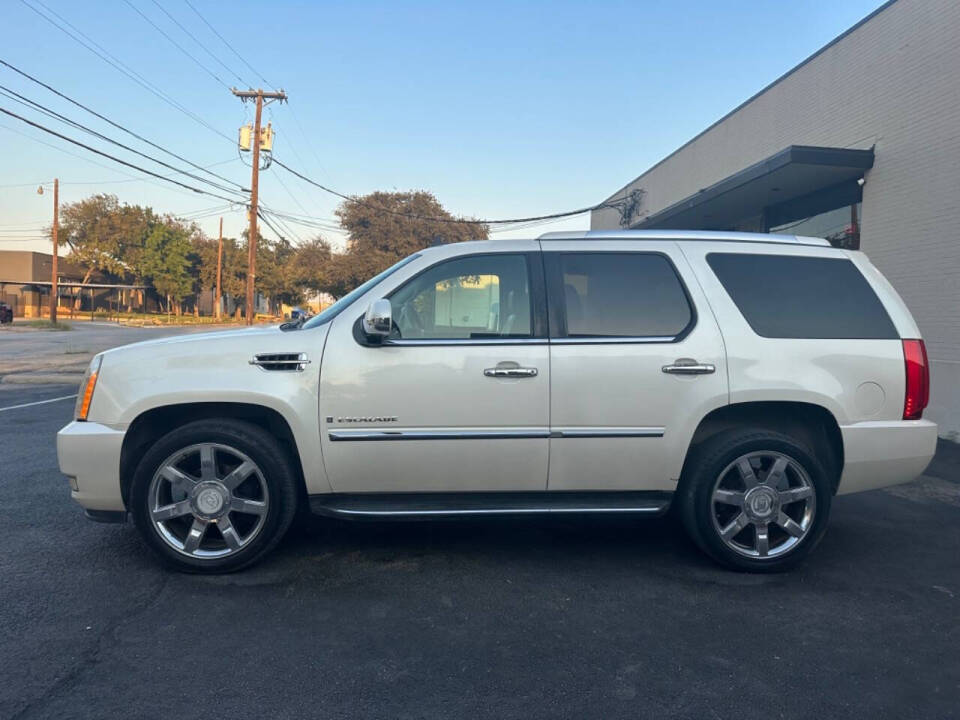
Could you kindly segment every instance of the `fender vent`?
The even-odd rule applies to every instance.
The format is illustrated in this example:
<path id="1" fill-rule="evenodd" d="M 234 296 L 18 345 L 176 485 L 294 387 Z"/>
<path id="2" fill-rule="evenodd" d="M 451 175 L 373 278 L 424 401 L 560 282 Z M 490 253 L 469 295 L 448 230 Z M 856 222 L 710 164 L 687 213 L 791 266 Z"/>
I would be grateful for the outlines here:
<path id="1" fill-rule="evenodd" d="M 256 354 L 249 362 L 249 364 L 258 366 L 265 371 L 303 371 L 310 361 L 305 353 L 264 353 Z"/>

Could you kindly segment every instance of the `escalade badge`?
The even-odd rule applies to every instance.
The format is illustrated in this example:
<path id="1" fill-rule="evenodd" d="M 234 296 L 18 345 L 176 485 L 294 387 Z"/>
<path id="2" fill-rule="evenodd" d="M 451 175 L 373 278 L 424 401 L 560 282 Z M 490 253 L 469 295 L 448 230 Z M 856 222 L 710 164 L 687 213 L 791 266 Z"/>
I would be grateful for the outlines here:
<path id="1" fill-rule="evenodd" d="M 397 416 L 359 416 L 353 417 L 343 416 L 337 417 L 331 416 L 327 416 L 325 420 L 329 423 L 371 423 L 398 422 Z"/>

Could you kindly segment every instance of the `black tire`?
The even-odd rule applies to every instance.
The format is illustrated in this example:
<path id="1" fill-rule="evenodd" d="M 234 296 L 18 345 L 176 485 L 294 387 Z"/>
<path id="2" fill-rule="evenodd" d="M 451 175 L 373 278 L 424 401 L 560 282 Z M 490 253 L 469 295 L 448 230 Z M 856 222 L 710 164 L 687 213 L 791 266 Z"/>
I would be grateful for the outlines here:
<path id="1" fill-rule="evenodd" d="M 289 455 L 274 437 L 258 426 L 247 422 L 224 418 L 211 418 L 189 423 L 173 430 L 156 441 L 140 460 L 132 480 L 129 510 L 138 529 L 146 542 L 166 564 L 178 570 L 193 573 L 226 573 L 244 568 L 258 561 L 281 540 L 293 520 L 298 504 L 298 480 Z M 205 442 L 237 450 L 254 462 L 260 472 L 255 478 L 267 502 L 262 523 L 246 544 L 223 557 L 195 557 L 175 548 L 165 540 L 151 517 L 151 485 L 162 464 L 180 450 Z M 193 516 L 184 516 L 185 521 L 192 521 Z"/>
<path id="2" fill-rule="evenodd" d="M 826 530 L 833 493 L 830 477 L 814 451 L 804 443 L 790 436 L 758 428 L 743 428 L 720 433 L 704 442 L 687 461 L 678 491 L 679 514 L 690 537 L 703 551 L 722 564 L 737 570 L 762 573 L 784 571 L 798 564 L 814 549 Z M 756 524 L 744 526 L 743 532 L 730 539 L 736 547 L 731 547 L 721 536 L 720 527 L 725 522 L 717 519 L 718 514 L 728 512 L 736 519 L 741 517 L 752 520 L 753 507 L 740 509 L 714 502 L 714 490 L 723 474 L 726 479 L 722 483 L 729 483 L 733 470 L 727 470 L 736 460 L 752 455 L 758 465 L 762 465 L 764 453 L 769 453 L 771 458 L 787 458 L 797 465 L 789 465 L 788 475 L 806 480 L 792 480 L 799 486 L 808 481 L 812 487 L 811 500 L 804 500 L 800 510 L 813 506 L 812 517 L 806 519 L 806 531 L 798 540 L 772 521 L 767 526 L 771 535 L 769 553 L 779 552 L 765 557 L 746 555 L 750 543 L 736 538 L 751 538 L 756 550 L 760 547 Z M 798 500 L 794 505 L 783 505 L 786 512 L 797 513 Z M 774 532 L 781 543 L 776 549 L 772 544 Z M 763 471 L 758 467 L 753 469 L 759 479 Z M 725 527 L 733 527 L 731 520 Z"/>

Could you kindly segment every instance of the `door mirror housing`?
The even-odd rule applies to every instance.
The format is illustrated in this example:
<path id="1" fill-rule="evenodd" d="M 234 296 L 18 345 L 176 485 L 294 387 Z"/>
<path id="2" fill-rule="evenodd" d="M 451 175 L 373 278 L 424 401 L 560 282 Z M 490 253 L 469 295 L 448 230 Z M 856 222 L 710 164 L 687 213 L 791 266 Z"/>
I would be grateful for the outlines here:
<path id="1" fill-rule="evenodd" d="M 384 298 L 380 298 L 372 302 L 368 307 L 362 321 L 362 326 L 365 336 L 372 338 L 383 338 L 389 336 L 392 329 L 392 307 L 390 301 Z"/>

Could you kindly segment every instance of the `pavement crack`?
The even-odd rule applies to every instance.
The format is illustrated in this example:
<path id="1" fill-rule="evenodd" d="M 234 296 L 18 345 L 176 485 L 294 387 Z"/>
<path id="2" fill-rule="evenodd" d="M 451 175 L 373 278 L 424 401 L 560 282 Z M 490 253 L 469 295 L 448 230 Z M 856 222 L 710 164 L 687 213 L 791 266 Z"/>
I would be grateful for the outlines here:
<path id="1" fill-rule="evenodd" d="M 97 635 L 90 648 L 83 651 L 66 674 L 59 678 L 39 697 L 29 702 L 10 718 L 10 720 L 23 720 L 36 716 L 45 717 L 42 711 L 59 698 L 70 691 L 79 684 L 82 678 L 95 668 L 100 661 L 104 652 L 106 641 L 119 629 L 158 604 L 168 582 L 170 573 L 160 569 L 159 581 L 153 590 L 147 593 L 144 599 L 130 607 L 117 618 L 105 626 Z"/>

